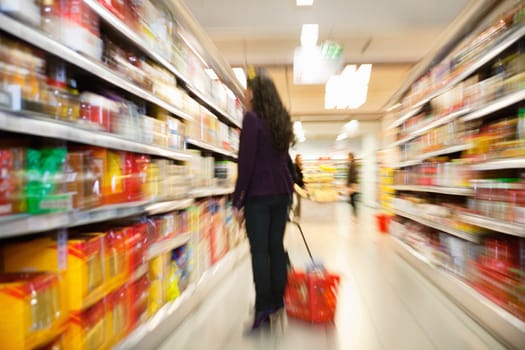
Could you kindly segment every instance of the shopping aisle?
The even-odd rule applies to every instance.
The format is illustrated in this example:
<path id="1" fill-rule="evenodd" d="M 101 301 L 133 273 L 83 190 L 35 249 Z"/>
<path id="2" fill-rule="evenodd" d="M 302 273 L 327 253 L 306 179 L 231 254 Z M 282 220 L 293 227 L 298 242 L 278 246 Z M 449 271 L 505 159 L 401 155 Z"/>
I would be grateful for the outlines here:
<path id="1" fill-rule="evenodd" d="M 339 293 L 338 313 L 334 326 L 316 326 L 288 318 L 283 330 L 279 328 L 246 335 L 245 330 L 249 324 L 253 295 L 249 259 L 245 260 L 223 284 L 214 291 L 212 296 L 183 323 L 163 345 L 160 349 L 226 349 L 231 350 L 270 349 L 313 349 L 317 350 L 376 349 L 504 349 L 501 345 L 489 335 L 395 253 L 390 244 L 390 238 L 376 232 L 372 210 L 364 210 L 358 220 L 350 218 L 348 205 L 344 203 L 322 205 L 306 201 L 303 205 L 303 227 L 310 242 L 313 254 L 321 259 L 330 270 L 340 273 L 342 281 Z M 297 229 L 290 225 L 285 240 L 293 263 L 301 267 L 307 260 L 307 254 Z"/>

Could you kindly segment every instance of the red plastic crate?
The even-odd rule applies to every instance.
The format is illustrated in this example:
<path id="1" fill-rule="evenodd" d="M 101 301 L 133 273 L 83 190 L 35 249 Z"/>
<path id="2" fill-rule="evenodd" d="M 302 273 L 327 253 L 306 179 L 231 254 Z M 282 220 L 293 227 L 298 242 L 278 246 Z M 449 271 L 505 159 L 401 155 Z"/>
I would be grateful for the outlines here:
<path id="1" fill-rule="evenodd" d="M 287 314 L 292 317 L 307 321 L 314 323 L 320 323 L 333 322 L 336 310 L 337 300 L 337 293 L 340 277 L 326 272 L 322 273 L 317 272 L 311 273 L 300 272 L 292 270 L 288 275 L 288 281 L 285 293 L 285 302 Z"/>

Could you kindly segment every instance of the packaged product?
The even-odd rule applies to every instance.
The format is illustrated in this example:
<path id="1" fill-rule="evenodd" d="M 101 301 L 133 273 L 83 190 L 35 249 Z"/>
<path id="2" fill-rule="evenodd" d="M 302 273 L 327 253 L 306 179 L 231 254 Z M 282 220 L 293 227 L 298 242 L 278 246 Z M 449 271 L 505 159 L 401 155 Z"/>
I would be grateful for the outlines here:
<path id="1" fill-rule="evenodd" d="M 9 349 L 32 349 L 49 343 L 63 331 L 68 314 L 62 288 L 62 282 L 58 274 L 48 273 L 5 273 L 0 275 L 0 336 L 2 340 L 2 348 Z"/>
<path id="2" fill-rule="evenodd" d="M 169 280 L 170 264 L 170 253 L 163 253 L 150 260 L 149 265 L 149 278 L 150 282 L 149 289 L 148 312 L 150 316 L 154 315 L 167 301 L 167 293 Z"/>
<path id="3" fill-rule="evenodd" d="M 98 166 L 96 160 L 93 156 L 93 149 L 82 147 L 72 147 L 68 152 L 64 169 L 68 193 L 72 194 L 73 198 L 73 205 L 75 209 L 80 209 L 94 207 L 100 205 L 102 201 L 101 184 L 102 177 L 101 170 Z"/>
<path id="4" fill-rule="evenodd" d="M 81 52 L 100 61 L 102 54 L 102 42 L 100 38 L 99 23 L 99 17 L 81 0 L 57 0 L 52 2 L 43 2 L 46 7 L 42 24 L 44 30 L 57 39 L 74 50 Z"/>
<path id="5" fill-rule="evenodd" d="M 210 213 L 211 219 L 209 235 L 210 243 L 210 259 L 212 264 L 216 263 L 226 254 L 227 250 L 227 240 L 226 233 L 224 229 L 224 220 L 223 213 L 224 199 L 219 200 L 215 199 L 210 201 L 209 211 Z"/>
<path id="6" fill-rule="evenodd" d="M 112 124 L 119 114 L 118 104 L 106 97 L 90 92 L 84 92 L 80 94 L 80 122 L 87 127 L 110 132 Z"/>
<path id="7" fill-rule="evenodd" d="M 178 288 L 180 292 L 184 291 L 187 287 L 191 279 L 192 270 L 190 250 L 187 245 L 184 245 L 175 249 L 174 249 L 171 255 L 172 264 L 175 270 L 178 275 Z"/>
<path id="8" fill-rule="evenodd" d="M 124 195 L 126 201 L 137 201 L 142 199 L 142 178 L 141 171 L 138 160 L 139 156 L 133 153 L 125 152 L 123 157 L 124 159 Z"/>
<path id="9" fill-rule="evenodd" d="M 59 119 L 67 121 L 77 121 L 80 116 L 80 110 L 81 106 L 79 94 L 75 86 L 70 87 L 69 84 L 77 84 L 74 80 L 69 79 L 65 62 L 57 60 L 48 60 L 48 72 L 47 76 L 48 94 L 48 104 L 49 114 Z"/>
<path id="10" fill-rule="evenodd" d="M 124 286 L 107 295 L 105 299 L 106 303 L 106 314 L 107 318 L 106 323 L 108 330 L 109 343 L 113 345 L 117 343 L 127 334 L 130 329 L 130 312 L 128 303 L 129 301 L 128 290 L 127 286 Z"/>
<path id="11" fill-rule="evenodd" d="M 66 333 L 66 348 L 76 350 L 94 350 L 108 348 L 110 339 L 106 303 L 107 302 L 103 299 L 87 309 L 80 311 L 73 311 L 70 316 L 69 326 Z"/>
<path id="12" fill-rule="evenodd" d="M 26 170 L 25 157 L 26 152 L 25 148 L 7 148 L 0 147 L 0 215 L 4 215 L 21 213 L 26 211 L 26 203 L 24 190 L 25 168 Z"/>
<path id="13" fill-rule="evenodd" d="M 0 0 L 0 11 L 7 13 L 9 15 L 36 26 L 40 25 L 40 9 L 38 5 L 39 4 L 32 0 Z"/>
<path id="14" fill-rule="evenodd" d="M 5 108 L 16 110 L 26 109 L 46 113 L 47 95 L 47 88 L 44 77 L 46 68 L 46 62 L 43 57 L 43 53 L 21 42 L 13 40 L 0 34 L 0 95 L 1 99 L 0 104 Z"/>
<path id="15" fill-rule="evenodd" d="M 67 188 L 64 175 L 64 167 L 67 156 L 67 150 L 64 148 L 45 148 L 43 149 L 28 149 L 26 152 L 27 170 L 27 181 L 25 189 L 25 193 L 27 201 L 27 211 L 32 214 L 38 214 L 71 210 L 73 206 L 72 194 L 65 191 Z"/>
<path id="16" fill-rule="evenodd" d="M 62 274 L 68 303 L 68 310 L 81 310 L 99 300 L 105 293 L 105 281 L 103 239 L 103 234 L 77 235 L 64 240 L 59 233 L 58 240 L 51 236 L 34 238 L 26 241 L 7 243 L 3 246 L 3 255 L 4 269 L 9 272 L 32 271 L 51 271 Z"/>
<path id="17" fill-rule="evenodd" d="M 129 294 L 129 304 L 128 309 L 130 313 L 130 327 L 134 328 L 139 325 L 143 322 L 148 319 L 148 308 L 149 286 L 149 279 L 147 275 L 145 275 L 130 283 L 128 288 Z"/>

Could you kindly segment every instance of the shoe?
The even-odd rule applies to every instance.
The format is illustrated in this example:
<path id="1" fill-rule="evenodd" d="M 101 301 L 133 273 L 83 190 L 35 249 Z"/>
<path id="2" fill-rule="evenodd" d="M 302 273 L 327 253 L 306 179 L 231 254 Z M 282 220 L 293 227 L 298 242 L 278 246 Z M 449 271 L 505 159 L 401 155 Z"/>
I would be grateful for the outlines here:
<path id="1" fill-rule="evenodd" d="M 269 310 L 265 310 L 256 313 L 254 319 L 253 323 L 251 327 L 251 330 L 255 330 L 260 328 L 265 324 L 269 324 L 270 322 L 270 317 L 273 311 Z"/>

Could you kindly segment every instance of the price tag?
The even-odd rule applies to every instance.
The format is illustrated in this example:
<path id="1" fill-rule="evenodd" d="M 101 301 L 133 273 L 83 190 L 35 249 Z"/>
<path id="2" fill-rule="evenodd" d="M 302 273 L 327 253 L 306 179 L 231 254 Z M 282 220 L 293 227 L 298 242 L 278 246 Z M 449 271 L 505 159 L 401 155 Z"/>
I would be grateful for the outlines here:
<path id="1" fill-rule="evenodd" d="M 67 229 L 60 229 L 57 235 L 57 243 L 58 245 L 57 249 L 58 259 L 58 268 L 61 272 L 67 268 L 67 260 L 68 248 L 67 244 L 68 242 L 68 238 Z"/>

